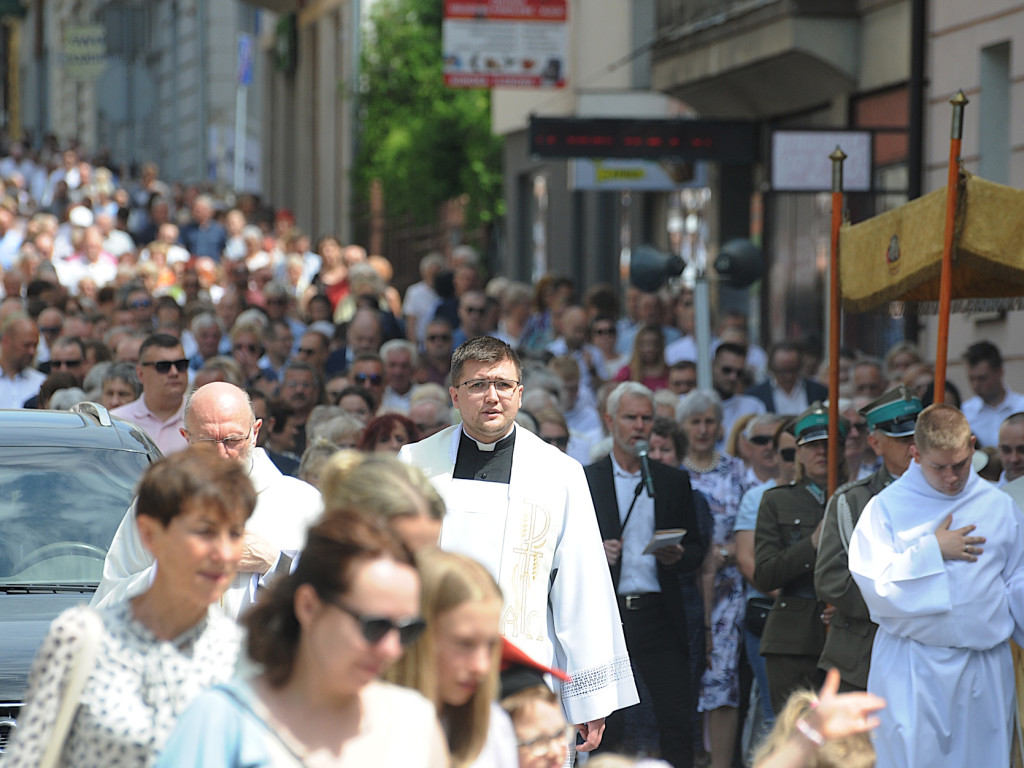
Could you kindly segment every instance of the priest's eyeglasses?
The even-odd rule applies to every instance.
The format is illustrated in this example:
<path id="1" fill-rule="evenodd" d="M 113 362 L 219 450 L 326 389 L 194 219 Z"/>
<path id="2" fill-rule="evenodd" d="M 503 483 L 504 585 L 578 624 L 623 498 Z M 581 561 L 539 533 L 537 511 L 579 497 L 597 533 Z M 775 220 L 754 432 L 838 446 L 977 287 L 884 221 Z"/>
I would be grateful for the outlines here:
<path id="1" fill-rule="evenodd" d="M 483 395 L 493 386 L 499 395 L 508 396 L 514 393 L 520 382 L 515 380 L 498 379 L 494 380 L 490 379 L 475 379 L 462 382 L 460 386 L 464 386 L 471 395 Z"/>
<path id="2" fill-rule="evenodd" d="M 218 444 L 222 445 L 229 450 L 236 450 L 242 447 L 250 438 L 254 427 L 251 426 L 245 435 L 234 435 L 221 438 L 194 438 L 189 434 L 189 442 L 193 444 L 206 443 Z"/>
<path id="3" fill-rule="evenodd" d="M 330 604 L 347 614 L 359 624 L 362 635 L 369 644 L 375 645 L 384 639 L 387 634 L 393 630 L 398 632 L 401 646 L 408 647 L 415 643 L 425 629 L 426 625 L 425 621 L 420 617 L 397 622 L 387 617 L 363 615 L 352 610 L 337 600 L 331 600 Z"/>

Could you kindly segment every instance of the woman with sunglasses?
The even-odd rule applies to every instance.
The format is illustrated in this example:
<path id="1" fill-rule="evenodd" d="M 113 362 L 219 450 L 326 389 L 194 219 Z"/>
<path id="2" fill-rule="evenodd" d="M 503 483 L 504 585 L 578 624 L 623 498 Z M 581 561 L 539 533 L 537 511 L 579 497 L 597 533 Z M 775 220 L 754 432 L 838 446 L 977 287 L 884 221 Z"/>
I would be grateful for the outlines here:
<path id="1" fill-rule="evenodd" d="M 776 425 L 772 440 L 772 446 L 778 456 L 778 475 L 748 490 L 741 500 L 734 528 L 737 565 L 747 583 L 747 606 L 745 614 L 744 639 L 747 658 L 754 673 L 757 684 L 760 709 L 760 726 L 751 737 L 751 744 L 745 745 L 750 752 L 771 728 L 775 718 L 770 698 L 764 659 L 760 655 L 760 639 L 767 614 L 776 594 L 762 592 L 753 581 L 756 525 L 759 506 L 762 498 L 768 489 L 778 486 L 788 486 L 794 482 L 796 471 L 796 439 L 787 428 L 792 421 L 786 420 Z M 754 716 L 752 711 L 747 717 Z"/>
<path id="2" fill-rule="evenodd" d="M 501 651 L 499 620 L 502 604 L 501 591 L 485 568 L 470 558 L 437 550 L 424 550 L 417 556 L 422 582 L 422 608 L 427 627 L 423 635 L 387 676 L 395 682 L 418 690 L 434 702 L 438 717 L 446 733 L 453 768 L 513 768 L 517 765 L 516 740 L 511 722 L 496 702 Z"/>
<path id="3" fill-rule="evenodd" d="M 737 442 L 740 447 L 738 455 L 743 459 L 746 469 L 746 478 L 752 486 L 760 485 L 769 480 L 777 477 L 779 473 L 779 458 L 777 450 L 777 435 L 780 423 L 786 419 L 774 413 L 755 414 L 747 422 L 737 436 Z"/>
<path id="4" fill-rule="evenodd" d="M 745 585 L 736 565 L 736 553 L 733 530 L 740 500 L 749 486 L 743 465 L 739 459 L 720 453 L 715 446 L 721 435 L 723 416 L 721 401 L 713 390 L 696 390 L 687 395 L 677 407 L 677 418 L 688 440 L 688 447 L 682 466 L 689 474 L 692 488 L 706 498 L 711 510 L 713 521 L 712 541 L 703 565 L 704 624 L 709 664 L 701 681 L 698 712 L 707 713 L 706 730 L 710 738 L 712 768 L 729 768 L 732 764 L 739 705 L 739 663 L 745 600 Z"/>
<path id="5" fill-rule="evenodd" d="M 419 578 L 408 553 L 379 522 L 358 512 L 332 511 L 309 531 L 307 544 L 291 574 L 277 582 L 246 617 L 248 656 L 262 670 L 254 677 L 217 686 L 200 696 L 182 717 L 157 765 L 167 768 L 189 765 L 241 768 L 297 768 L 301 766 L 444 768 L 448 765 L 447 750 L 431 704 L 417 693 L 381 682 L 378 678 L 421 634 L 425 625 L 419 616 Z"/>

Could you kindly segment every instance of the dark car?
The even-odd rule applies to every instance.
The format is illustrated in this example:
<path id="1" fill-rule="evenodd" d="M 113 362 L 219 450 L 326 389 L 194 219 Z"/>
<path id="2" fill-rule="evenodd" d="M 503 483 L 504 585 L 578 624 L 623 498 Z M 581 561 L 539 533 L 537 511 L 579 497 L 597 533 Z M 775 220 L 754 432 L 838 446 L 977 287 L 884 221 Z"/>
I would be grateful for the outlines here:
<path id="1" fill-rule="evenodd" d="M 138 480 L 150 464 L 162 454 L 145 432 L 131 423 L 110 416 L 102 406 L 83 402 L 72 411 L 0 410 L 0 632 L 0 753 L 7 746 L 26 687 L 28 672 L 37 649 L 54 618 L 73 605 L 89 601 L 101 578 L 105 554 L 116 530 L 132 500 Z"/>

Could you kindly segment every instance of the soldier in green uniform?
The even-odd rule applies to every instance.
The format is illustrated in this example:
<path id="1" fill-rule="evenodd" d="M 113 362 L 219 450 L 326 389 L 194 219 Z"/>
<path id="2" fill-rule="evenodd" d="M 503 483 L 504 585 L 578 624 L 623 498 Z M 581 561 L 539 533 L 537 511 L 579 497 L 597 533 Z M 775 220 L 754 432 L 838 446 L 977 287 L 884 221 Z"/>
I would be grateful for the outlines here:
<path id="1" fill-rule="evenodd" d="M 765 492 L 758 511 L 755 539 L 754 581 L 763 591 L 780 590 L 768 616 L 761 639 L 760 652 L 765 658 L 772 706 L 775 712 L 781 711 L 790 693 L 799 688 L 807 687 L 817 690 L 825 678 L 817 663 L 825 641 L 825 627 L 821 619 L 825 606 L 817 598 L 814 588 L 814 568 L 825 503 L 828 471 L 828 449 L 842 451 L 842 445 L 828 446 L 828 413 L 819 401 L 797 417 L 790 430 L 797 441 L 797 480 L 793 485 L 773 488 Z M 847 431 L 847 422 L 840 420 L 840 444 Z"/>
<path id="2" fill-rule="evenodd" d="M 841 675 L 840 691 L 866 691 L 872 644 L 877 626 L 870 621 L 868 609 L 849 571 L 848 552 L 850 537 L 863 509 L 872 497 L 905 472 L 911 461 L 910 453 L 917 416 L 922 409 L 922 402 L 903 386 L 899 386 L 866 405 L 858 413 L 866 419 L 869 445 L 882 459 L 883 465 L 871 476 L 842 485 L 829 501 L 821 531 L 814 577 L 814 583 L 819 601 L 835 606 L 830 629 L 818 665 L 824 671 L 836 666 Z"/>

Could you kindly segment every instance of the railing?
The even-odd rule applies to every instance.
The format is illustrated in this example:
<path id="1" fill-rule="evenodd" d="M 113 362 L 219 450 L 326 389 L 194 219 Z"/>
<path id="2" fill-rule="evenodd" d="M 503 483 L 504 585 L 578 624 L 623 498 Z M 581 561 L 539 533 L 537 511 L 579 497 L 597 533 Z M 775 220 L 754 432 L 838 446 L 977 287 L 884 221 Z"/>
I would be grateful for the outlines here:
<path id="1" fill-rule="evenodd" d="M 762 6 L 780 3 L 784 0 L 657 0 L 657 23 L 660 30 L 671 28 L 681 29 L 692 28 L 696 31 L 701 28 L 717 25 Z"/>
<path id="2" fill-rule="evenodd" d="M 751 13 L 770 6 L 776 6 L 776 13 L 783 14 L 825 16 L 846 16 L 857 12 L 857 0 L 656 0 L 656 16 L 659 33 L 665 34 L 670 31 L 679 36 L 696 33 L 709 28 L 722 25 Z"/>

